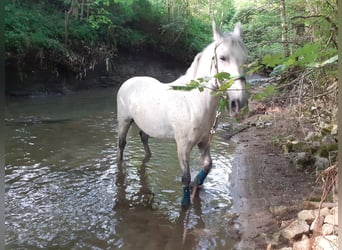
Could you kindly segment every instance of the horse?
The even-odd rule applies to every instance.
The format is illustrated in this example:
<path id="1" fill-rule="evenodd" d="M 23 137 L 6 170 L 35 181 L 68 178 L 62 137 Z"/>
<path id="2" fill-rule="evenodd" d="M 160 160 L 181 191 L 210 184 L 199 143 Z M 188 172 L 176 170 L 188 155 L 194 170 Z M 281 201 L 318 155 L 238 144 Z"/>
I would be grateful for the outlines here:
<path id="1" fill-rule="evenodd" d="M 196 55 L 191 65 L 184 75 L 170 83 L 162 83 L 156 79 L 146 76 L 139 76 L 130 78 L 122 84 L 117 93 L 118 144 L 118 161 L 123 162 L 123 154 L 126 144 L 126 138 L 130 127 L 133 123 L 138 127 L 140 136 L 145 152 L 145 160 L 151 159 L 151 151 L 148 144 L 149 137 L 174 139 L 176 142 L 178 158 L 182 173 L 181 179 L 183 187 L 183 196 L 181 202 L 182 207 L 186 208 L 191 205 L 190 194 L 191 185 L 201 186 L 212 167 L 212 161 L 210 153 L 210 141 L 213 124 L 217 122 L 216 112 L 219 106 L 220 96 L 212 95 L 212 90 L 220 89 L 221 83 L 214 76 L 221 72 L 227 72 L 230 76 L 234 76 L 232 85 L 227 91 L 229 114 L 234 117 L 239 111 L 248 104 L 243 67 L 247 60 L 247 50 L 241 37 L 242 30 L 240 22 L 235 25 L 233 32 L 224 33 L 216 27 L 214 21 L 212 25 L 213 41 Z M 203 167 L 192 182 L 189 163 L 191 150 L 197 145 L 198 146 Z M 172 90 L 171 86 L 185 86 L 192 81 L 201 78 L 209 80 L 204 83 L 203 91 L 180 91 Z"/>

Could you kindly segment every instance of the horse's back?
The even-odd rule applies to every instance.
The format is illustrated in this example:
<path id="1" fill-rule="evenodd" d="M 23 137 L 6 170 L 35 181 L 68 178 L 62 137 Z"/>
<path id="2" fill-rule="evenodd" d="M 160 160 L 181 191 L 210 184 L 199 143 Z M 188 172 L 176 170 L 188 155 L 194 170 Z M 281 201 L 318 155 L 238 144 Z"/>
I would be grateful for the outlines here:
<path id="1" fill-rule="evenodd" d="M 172 127 L 168 120 L 167 114 L 165 112 L 169 103 L 170 87 L 151 77 L 140 76 L 142 77 L 134 77 L 127 80 L 120 88 L 117 95 L 117 112 L 119 125 L 125 121 L 133 120 L 138 127 L 146 133 L 154 137 L 173 137 Z"/>

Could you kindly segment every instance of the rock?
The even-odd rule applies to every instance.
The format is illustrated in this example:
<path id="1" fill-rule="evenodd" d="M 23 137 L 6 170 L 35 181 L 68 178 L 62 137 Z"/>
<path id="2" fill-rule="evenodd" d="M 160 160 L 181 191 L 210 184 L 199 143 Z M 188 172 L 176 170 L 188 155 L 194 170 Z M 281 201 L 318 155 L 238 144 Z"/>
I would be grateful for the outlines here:
<path id="1" fill-rule="evenodd" d="M 270 207 L 270 212 L 275 216 L 280 216 L 284 214 L 288 211 L 288 208 L 286 206 L 282 206 L 282 205 L 280 206 L 276 206 Z"/>
<path id="2" fill-rule="evenodd" d="M 312 223 L 310 227 L 310 230 L 313 231 L 320 231 L 324 221 L 324 217 L 322 216 L 318 217 L 316 217 L 314 221 Z"/>
<path id="3" fill-rule="evenodd" d="M 284 228 L 290 225 L 293 221 L 293 219 L 289 219 L 291 220 L 281 221 L 281 226 L 279 227 Z"/>
<path id="4" fill-rule="evenodd" d="M 315 160 L 314 166 L 317 172 L 318 171 L 323 170 L 330 166 L 330 162 L 327 158 L 318 156 L 314 156 Z"/>
<path id="5" fill-rule="evenodd" d="M 335 235 L 329 235 L 327 236 L 320 236 L 316 238 L 315 239 L 312 250 L 338 250 L 338 237 Z"/>
<path id="6" fill-rule="evenodd" d="M 333 124 L 333 126 L 331 130 L 331 135 L 333 135 L 333 136 L 338 134 L 338 125 L 337 124 Z"/>
<path id="7" fill-rule="evenodd" d="M 311 131 L 309 131 L 304 139 L 306 141 L 320 141 L 321 139 L 321 134 L 317 132 Z"/>
<path id="8" fill-rule="evenodd" d="M 275 232 L 277 233 L 272 234 L 274 235 L 268 236 L 266 234 L 264 235 L 265 239 L 265 240 L 268 245 L 269 246 L 274 247 L 272 246 L 277 246 L 279 242 L 280 232 Z"/>
<path id="9" fill-rule="evenodd" d="M 335 213 L 333 215 L 331 214 L 326 216 L 324 220 L 324 224 L 325 223 L 333 225 L 338 225 L 338 215 L 339 214 Z"/>
<path id="10" fill-rule="evenodd" d="M 310 144 L 309 146 L 308 144 L 304 142 L 293 141 L 291 142 L 292 144 L 292 151 L 295 152 L 310 152 L 311 150 Z"/>
<path id="11" fill-rule="evenodd" d="M 330 157 L 331 159 L 331 151 L 338 151 L 338 145 L 335 141 L 335 143 L 329 144 L 324 144 L 320 146 L 316 153 L 318 156 L 328 158 Z"/>
<path id="12" fill-rule="evenodd" d="M 320 206 L 320 202 L 319 202 L 309 201 L 311 202 L 307 202 L 306 201 L 305 206 L 311 209 L 312 208 L 319 208 Z M 332 208 L 336 206 L 336 203 L 330 202 L 323 202 L 322 204 L 322 208 L 328 207 L 326 208 Z"/>
<path id="13" fill-rule="evenodd" d="M 323 207 L 320 211 L 319 213 L 319 209 L 318 209 L 314 211 L 315 217 L 319 216 L 317 215 L 320 214 L 320 216 L 326 217 L 326 216 L 331 214 L 330 209 L 327 207 Z"/>
<path id="14" fill-rule="evenodd" d="M 295 242 L 293 245 L 293 250 L 311 250 L 310 243 L 310 239 L 306 238 L 307 239 L 304 239 L 300 241 Z"/>
<path id="15" fill-rule="evenodd" d="M 336 206 L 337 207 L 333 207 L 331 210 L 331 214 L 338 214 L 338 207 Z"/>
<path id="16" fill-rule="evenodd" d="M 294 239 L 298 238 L 304 234 L 309 232 L 309 225 L 303 220 L 298 220 L 300 219 L 293 221 L 292 223 L 281 231 L 281 234 L 284 238 L 289 239 Z"/>
<path id="17" fill-rule="evenodd" d="M 313 210 L 303 210 L 298 213 L 298 218 L 299 220 L 303 220 L 309 223 L 313 223 L 312 222 L 315 218 L 315 214 Z"/>
<path id="18" fill-rule="evenodd" d="M 283 146 L 283 150 L 287 153 L 292 152 L 311 152 L 311 146 L 306 142 L 299 141 L 295 140 L 290 140 L 292 141 L 287 141 L 287 143 L 282 145 Z"/>
<path id="19" fill-rule="evenodd" d="M 290 153 L 291 160 L 292 166 L 296 168 L 297 169 L 304 169 L 308 167 L 312 167 L 315 161 L 311 153 L 305 152 L 301 152 L 297 153 Z"/>
<path id="20" fill-rule="evenodd" d="M 335 138 L 334 140 L 333 136 L 329 135 L 327 135 L 323 137 L 321 141 L 322 144 L 332 144 L 336 143 Z"/>
<path id="21" fill-rule="evenodd" d="M 334 232 L 334 226 L 330 224 L 324 224 L 322 227 L 322 234 L 325 235 L 332 235 Z"/>

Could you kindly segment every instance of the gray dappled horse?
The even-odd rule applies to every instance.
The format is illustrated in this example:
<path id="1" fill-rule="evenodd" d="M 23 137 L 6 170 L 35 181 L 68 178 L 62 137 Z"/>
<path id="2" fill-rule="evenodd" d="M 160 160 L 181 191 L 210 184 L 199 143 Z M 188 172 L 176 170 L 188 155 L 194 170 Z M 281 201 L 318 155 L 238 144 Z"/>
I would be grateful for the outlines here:
<path id="1" fill-rule="evenodd" d="M 247 60 L 247 52 L 242 40 L 240 24 L 236 24 L 233 33 L 223 33 L 217 29 L 213 21 L 213 35 L 214 41 L 207 46 L 201 53 L 197 54 L 186 74 L 173 82 L 166 84 L 150 77 L 142 76 L 130 78 L 119 89 L 117 97 L 118 141 L 119 151 L 118 160 L 122 163 L 128 130 L 134 122 L 139 129 L 141 138 L 146 154 L 145 159 L 150 159 L 151 153 L 148 143 L 148 137 L 169 138 L 176 140 L 179 163 L 182 171 L 183 194 L 182 206 L 187 208 L 190 204 L 190 184 L 191 178 L 189 166 L 191 149 L 197 145 L 200 151 L 203 167 L 194 180 L 194 185 L 202 185 L 212 166 L 212 160 L 210 154 L 210 133 L 216 118 L 216 111 L 219 105 L 220 97 L 212 95 L 211 91 L 219 88 L 222 83 L 213 77 L 220 72 L 228 72 L 234 79 L 234 83 L 227 91 L 230 115 L 235 115 L 248 103 L 242 66 Z M 204 78 L 208 79 L 202 92 L 196 90 L 190 91 L 179 91 L 171 90 L 171 86 L 183 86 L 199 78 Z"/>

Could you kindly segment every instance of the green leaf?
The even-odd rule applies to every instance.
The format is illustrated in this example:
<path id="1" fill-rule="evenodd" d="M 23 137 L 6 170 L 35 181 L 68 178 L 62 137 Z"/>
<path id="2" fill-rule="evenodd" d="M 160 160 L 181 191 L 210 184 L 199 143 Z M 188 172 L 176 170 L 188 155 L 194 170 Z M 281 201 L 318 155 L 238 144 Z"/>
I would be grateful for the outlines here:
<path id="1" fill-rule="evenodd" d="M 231 79 L 230 80 L 222 84 L 219 88 L 220 91 L 227 91 L 227 89 L 228 89 L 233 85 L 234 81 L 235 80 Z"/>
<path id="2" fill-rule="evenodd" d="M 265 87 L 262 92 L 254 94 L 252 97 L 253 100 L 261 101 L 268 97 L 270 97 L 276 93 L 276 87 L 272 85 L 269 85 Z"/>
<path id="3" fill-rule="evenodd" d="M 216 90 L 215 91 L 211 91 L 211 95 L 214 96 L 225 96 L 226 95 L 226 91 L 222 91 Z"/>
<path id="4" fill-rule="evenodd" d="M 270 96 L 275 94 L 276 92 L 276 87 L 272 85 L 268 85 L 264 88 L 264 92 L 265 96 Z"/>
<path id="5" fill-rule="evenodd" d="M 221 97 L 220 99 L 219 106 L 217 110 L 219 111 L 217 112 L 222 112 L 222 111 L 224 108 L 225 107 L 228 105 L 228 101 L 227 98 Z"/>
<path id="6" fill-rule="evenodd" d="M 336 55 L 322 62 L 316 63 L 312 63 L 308 65 L 308 67 L 315 68 L 319 68 L 329 64 L 332 64 L 338 61 L 338 55 Z"/>
<path id="7" fill-rule="evenodd" d="M 286 70 L 287 68 L 288 67 L 283 64 L 279 64 L 281 65 L 276 66 L 273 70 L 270 75 L 271 77 L 276 76 L 282 75 Z"/>
<path id="8" fill-rule="evenodd" d="M 213 77 L 220 81 L 222 81 L 230 79 L 230 74 L 226 72 L 220 72 L 218 73 Z"/>
<path id="9" fill-rule="evenodd" d="M 276 67 L 274 66 L 278 65 L 283 62 L 284 59 L 283 58 L 282 54 L 278 53 L 278 54 L 269 55 L 271 54 L 265 55 L 262 59 L 262 63 L 266 65 L 267 66 L 272 67 Z"/>
<path id="10" fill-rule="evenodd" d="M 264 99 L 264 95 L 261 93 L 254 93 L 256 94 L 252 95 L 251 99 L 253 100 L 260 101 Z"/>
<path id="11" fill-rule="evenodd" d="M 204 86 L 199 82 L 195 80 L 191 80 L 191 82 L 186 85 L 182 86 L 171 86 L 172 91 L 173 90 L 186 91 L 191 91 L 195 89 L 198 89 L 201 93 L 204 89 Z"/>

